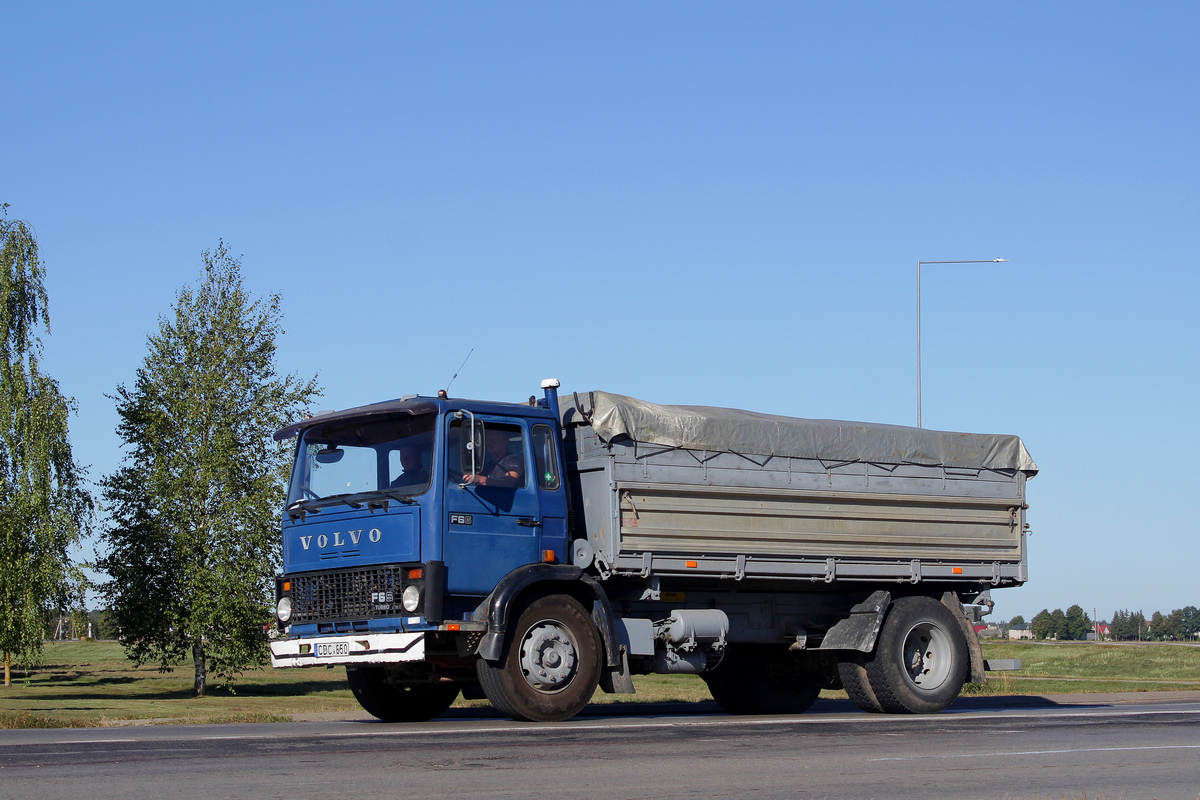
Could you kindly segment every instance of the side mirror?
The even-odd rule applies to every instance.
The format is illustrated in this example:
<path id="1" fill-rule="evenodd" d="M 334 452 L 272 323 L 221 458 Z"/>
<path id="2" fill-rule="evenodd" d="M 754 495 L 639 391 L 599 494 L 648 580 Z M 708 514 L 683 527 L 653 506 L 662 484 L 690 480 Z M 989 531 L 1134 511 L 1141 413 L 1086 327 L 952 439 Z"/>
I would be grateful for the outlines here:
<path id="1" fill-rule="evenodd" d="M 485 434 L 484 423 L 471 415 L 469 423 L 464 428 L 461 440 L 460 465 L 465 473 L 476 474 L 483 465 L 485 458 Z"/>

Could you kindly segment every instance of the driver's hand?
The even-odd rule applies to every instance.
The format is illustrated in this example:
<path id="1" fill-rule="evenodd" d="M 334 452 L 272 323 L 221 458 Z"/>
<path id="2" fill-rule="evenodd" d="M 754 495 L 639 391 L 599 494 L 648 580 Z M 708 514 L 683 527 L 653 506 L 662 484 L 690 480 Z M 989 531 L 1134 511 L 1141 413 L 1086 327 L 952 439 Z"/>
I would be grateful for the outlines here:
<path id="1" fill-rule="evenodd" d="M 463 479 L 463 483 L 469 485 L 476 484 L 481 485 L 485 485 L 483 476 L 474 474 L 464 474 Z"/>

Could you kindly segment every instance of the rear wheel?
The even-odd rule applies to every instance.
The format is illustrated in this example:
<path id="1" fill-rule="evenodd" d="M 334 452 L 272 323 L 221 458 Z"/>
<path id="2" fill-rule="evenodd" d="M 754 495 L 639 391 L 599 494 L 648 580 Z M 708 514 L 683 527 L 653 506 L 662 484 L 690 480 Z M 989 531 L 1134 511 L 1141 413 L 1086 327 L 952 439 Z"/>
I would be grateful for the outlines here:
<path id="1" fill-rule="evenodd" d="M 873 657 L 865 662 L 871 688 L 883 710 L 893 713 L 933 713 L 944 709 L 957 698 L 966 677 L 969 657 L 966 644 L 958 620 L 945 605 L 929 597 L 908 597 L 895 600 L 881 629 Z"/>
<path id="2" fill-rule="evenodd" d="M 852 701 L 861 709 L 870 713 L 882 713 L 883 709 L 871 686 L 866 667 L 864 658 L 857 653 L 843 655 L 838 661 L 838 674 L 843 687 Z"/>
<path id="3" fill-rule="evenodd" d="M 347 666 L 347 676 L 351 691 L 364 710 L 381 720 L 388 722 L 416 722 L 429 720 L 445 712 L 459 695 L 459 687 L 455 684 L 406 684 L 397 685 L 387 682 L 386 668 L 374 666 Z"/>
<path id="4" fill-rule="evenodd" d="M 477 661 L 477 671 L 481 685 L 490 702 L 500 711 L 518 720 L 535 721 L 559 721 L 572 717 L 590 702 L 599 682 L 601 644 L 597 630 L 589 615 L 578 601 L 568 595 L 549 595 L 532 601 L 518 614 L 516 624 L 510 626 L 505 649 L 500 661 L 493 664 L 483 659 Z"/>
<path id="5" fill-rule="evenodd" d="M 806 711 L 818 697 L 820 690 L 820 678 L 802 658 L 791 654 L 745 654 L 730 650 L 716 668 L 702 674 L 715 701 L 728 713 L 739 715 L 774 714 L 797 714 Z"/>

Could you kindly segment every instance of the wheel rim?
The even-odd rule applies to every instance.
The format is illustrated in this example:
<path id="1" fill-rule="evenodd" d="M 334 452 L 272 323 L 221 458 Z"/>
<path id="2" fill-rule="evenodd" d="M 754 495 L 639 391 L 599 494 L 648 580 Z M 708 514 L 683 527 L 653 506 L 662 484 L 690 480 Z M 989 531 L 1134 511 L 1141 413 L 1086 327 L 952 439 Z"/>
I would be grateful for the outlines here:
<path id="1" fill-rule="evenodd" d="M 906 635 L 903 648 L 904 672 L 915 687 L 925 691 L 935 690 L 947 681 L 950 676 L 952 661 L 952 644 L 949 636 L 942 628 L 932 623 L 925 622 L 913 626 Z"/>
<path id="2" fill-rule="evenodd" d="M 553 693 L 565 688 L 577 672 L 578 660 L 571 632 L 559 623 L 552 620 L 542 620 L 529 628 L 522 639 L 520 650 L 520 661 L 522 674 L 527 683 L 538 692 Z"/>

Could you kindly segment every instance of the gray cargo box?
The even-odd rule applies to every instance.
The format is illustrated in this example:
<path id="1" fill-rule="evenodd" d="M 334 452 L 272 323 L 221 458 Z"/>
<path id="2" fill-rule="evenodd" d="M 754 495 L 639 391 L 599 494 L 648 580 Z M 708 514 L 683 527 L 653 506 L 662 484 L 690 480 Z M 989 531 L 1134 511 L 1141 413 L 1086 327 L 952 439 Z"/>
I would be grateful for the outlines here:
<path id="1" fill-rule="evenodd" d="M 662 406 L 600 391 L 565 398 L 563 414 L 577 538 L 587 536 L 601 575 L 692 576 L 823 581 L 947 581 L 1010 585 L 1026 581 L 1024 483 L 1038 470 L 1018 437 L 953 433 L 862 423 L 796 419 L 729 409 Z"/>

